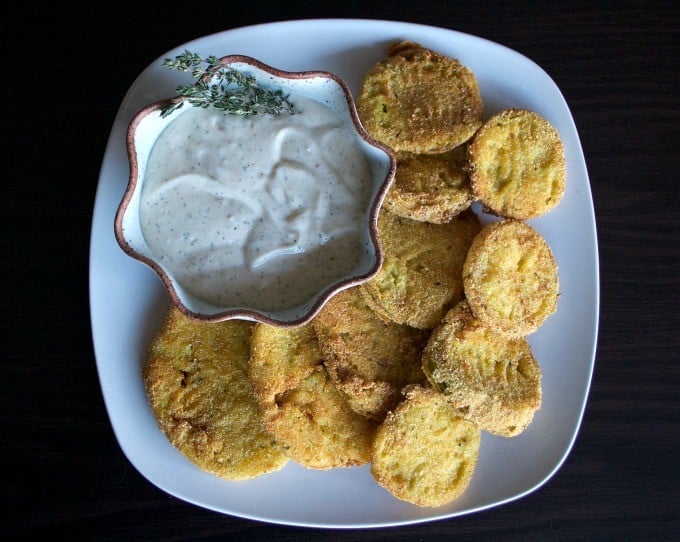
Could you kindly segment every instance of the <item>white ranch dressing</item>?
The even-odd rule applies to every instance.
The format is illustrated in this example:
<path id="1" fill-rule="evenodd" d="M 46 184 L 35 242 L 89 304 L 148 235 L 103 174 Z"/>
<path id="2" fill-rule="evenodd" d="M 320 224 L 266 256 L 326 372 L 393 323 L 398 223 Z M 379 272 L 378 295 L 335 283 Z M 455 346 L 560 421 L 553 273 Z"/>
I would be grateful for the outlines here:
<path id="1" fill-rule="evenodd" d="M 297 113 L 293 115 L 240 117 L 213 110 L 189 106 L 161 132 L 151 151 L 145 173 L 140 206 L 140 222 L 143 235 L 150 249 L 186 289 L 199 298 L 221 306 L 254 307 L 264 310 L 288 308 L 308 300 L 331 282 L 343 278 L 358 265 L 364 243 L 362 233 L 371 182 L 370 166 L 356 139 L 333 111 L 313 100 L 292 96 Z"/>

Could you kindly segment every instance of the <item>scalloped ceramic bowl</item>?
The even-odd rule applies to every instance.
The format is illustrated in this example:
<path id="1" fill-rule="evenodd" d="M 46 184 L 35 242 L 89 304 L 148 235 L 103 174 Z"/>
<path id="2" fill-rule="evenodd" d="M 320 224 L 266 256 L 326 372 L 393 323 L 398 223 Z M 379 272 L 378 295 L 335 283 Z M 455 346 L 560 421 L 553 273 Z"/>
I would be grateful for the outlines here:
<path id="1" fill-rule="evenodd" d="M 130 170 L 129 183 L 116 213 L 115 224 L 115 235 L 120 246 L 128 255 L 150 267 L 161 279 L 175 305 L 186 315 L 204 321 L 220 321 L 235 318 L 257 321 L 284 327 L 302 325 L 312 319 L 330 297 L 341 290 L 368 280 L 377 273 L 382 263 L 383 257 L 377 238 L 376 224 L 378 212 L 386 191 L 393 180 L 396 165 L 394 156 L 388 148 L 371 138 L 361 126 L 349 88 L 345 82 L 332 73 L 320 71 L 288 72 L 276 69 L 250 57 L 239 55 L 221 57 L 220 63 L 254 76 L 261 86 L 282 89 L 284 93 L 312 99 L 330 108 L 355 135 L 361 150 L 366 157 L 371 171 L 370 195 L 363 219 L 361 244 L 362 250 L 358 263 L 351 272 L 327 284 L 304 301 L 281 309 L 266 309 L 256 306 L 221 306 L 197 297 L 185 288 L 152 251 L 144 237 L 140 223 L 140 200 L 148 160 L 155 142 L 166 126 L 190 107 L 182 107 L 166 117 L 161 117 L 160 110 L 167 100 L 154 103 L 139 111 L 130 122 L 127 133 L 127 148 Z"/>

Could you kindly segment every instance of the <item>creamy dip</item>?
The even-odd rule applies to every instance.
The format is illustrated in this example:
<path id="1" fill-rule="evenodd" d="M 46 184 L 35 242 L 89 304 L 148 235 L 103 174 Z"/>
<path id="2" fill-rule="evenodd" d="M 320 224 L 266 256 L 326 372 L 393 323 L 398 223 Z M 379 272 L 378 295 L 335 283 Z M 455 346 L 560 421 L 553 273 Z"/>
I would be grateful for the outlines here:
<path id="1" fill-rule="evenodd" d="M 196 297 L 221 306 L 252 307 L 267 310 L 288 308 L 307 301 L 330 283 L 346 276 L 357 266 L 364 248 L 363 228 L 371 184 L 371 170 L 355 136 L 333 111 L 319 103 L 302 97 L 290 96 L 298 112 L 292 115 L 240 117 L 213 110 L 189 106 L 162 131 L 150 153 L 141 194 L 140 221 L 143 235 L 150 249 L 177 280 Z"/>

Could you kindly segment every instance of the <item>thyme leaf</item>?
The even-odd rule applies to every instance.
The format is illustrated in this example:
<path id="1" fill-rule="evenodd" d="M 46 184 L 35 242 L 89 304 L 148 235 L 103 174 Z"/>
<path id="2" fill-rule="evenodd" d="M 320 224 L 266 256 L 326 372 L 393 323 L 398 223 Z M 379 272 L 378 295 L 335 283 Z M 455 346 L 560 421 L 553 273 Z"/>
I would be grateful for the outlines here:
<path id="1" fill-rule="evenodd" d="M 165 117 L 183 106 L 185 102 L 204 109 L 210 107 L 235 115 L 248 116 L 266 114 L 277 116 L 284 112 L 295 113 L 294 106 L 281 89 L 273 90 L 261 87 L 254 76 L 245 74 L 233 68 L 220 65 L 218 57 L 211 55 L 204 58 L 198 54 L 187 50 L 173 58 L 165 58 L 162 65 L 170 69 L 189 73 L 195 81 L 192 85 L 183 85 L 176 87 L 178 97 L 161 108 L 161 116 Z"/>

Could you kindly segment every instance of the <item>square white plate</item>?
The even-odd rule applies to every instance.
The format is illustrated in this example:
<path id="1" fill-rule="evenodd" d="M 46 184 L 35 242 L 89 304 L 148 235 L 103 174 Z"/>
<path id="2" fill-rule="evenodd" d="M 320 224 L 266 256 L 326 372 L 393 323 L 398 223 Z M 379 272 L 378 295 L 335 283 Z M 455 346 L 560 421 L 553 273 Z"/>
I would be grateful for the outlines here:
<path id="1" fill-rule="evenodd" d="M 540 487 L 554 474 L 568 455 L 577 434 L 587 398 L 594 364 L 599 309 L 599 277 L 597 239 L 589 179 L 576 127 L 560 90 L 540 67 L 515 51 L 483 39 L 445 29 L 400 22 L 340 19 L 291 21 L 240 28 L 203 37 L 170 50 L 141 73 L 124 98 L 114 122 L 102 164 L 93 216 L 90 253 L 90 297 L 93 340 L 102 392 L 114 432 L 125 455 L 144 477 L 166 492 L 191 503 L 226 514 L 281 524 L 335 528 L 360 528 L 403 525 L 458 516 L 512 501 Z M 567 161 L 567 185 L 565 197 L 553 211 L 531 222 L 552 247 L 559 266 L 561 293 L 557 312 L 528 340 L 543 370 L 543 405 L 526 432 L 510 440 L 483 433 L 479 461 L 470 485 L 461 498 L 440 508 L 421 508 L 395 499 L 373 480 L 369 467 L 320 471 L 305 469 L 291 462 L 281 471 L 243 482 L 229 482 L 201 471 L 179 454 L 158 428 L 150 411 L 140 373 L 149 345 L 170 302 L 158 278 L 149 268 L 127 256 L 119 247 L 113 233 L 114 216 L 129 178 L 124 136 L 131 117 L 148 103 L 174 95 L 176 86 L 187 81 L 161 66 L 162 59 L 187 49 L 207 55 L 246 54 L 283 70 L 324 70 L 336 73 L 348 83 L 355 97 L 366 69 L 385 56 L 385 45 L 406 38 L 456 58 L 473 70 L 479 82 L 487 116 L 507 106 L 535 110 L 555 126 L 564 141 Z"/>

